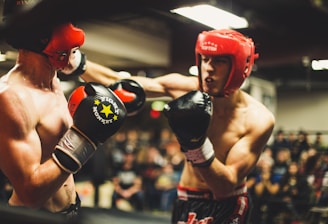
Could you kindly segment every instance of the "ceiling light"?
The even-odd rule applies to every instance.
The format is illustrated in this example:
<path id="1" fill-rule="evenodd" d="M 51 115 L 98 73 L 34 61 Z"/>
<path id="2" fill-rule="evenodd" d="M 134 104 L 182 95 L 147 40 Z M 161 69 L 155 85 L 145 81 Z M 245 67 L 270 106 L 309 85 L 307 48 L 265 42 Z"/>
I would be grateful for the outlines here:
<path id="1" fill-rule="evenodd" d="M 231 13 L 207 4 L 202 4 L 188 7 L 183 7 L 171 10 L 171 12 L 176 13 L 198 22 L 213 28 L 216 29 L 230 28 L 235 29 L 248 28 L 248 22 L 245 18 L 237 16 Z"/>
<path id="2" fill-rule="evenodd" d="M 328 68 L 328 61 L 327 59 L 325 60 L 312 60 L 311 65 L 313 70 L 327 70 Z"/>

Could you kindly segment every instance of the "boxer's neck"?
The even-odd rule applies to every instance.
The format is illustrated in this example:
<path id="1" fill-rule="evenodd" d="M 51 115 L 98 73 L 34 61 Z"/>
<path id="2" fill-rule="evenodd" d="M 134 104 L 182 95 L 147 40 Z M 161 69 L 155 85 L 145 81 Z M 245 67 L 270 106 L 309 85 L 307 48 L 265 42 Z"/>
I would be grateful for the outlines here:
<path id="1" fill-rule="evenodd" d="M 55 69 L 51 65 L 48 60 L 44 55 L 36 53 L 31 51 L 25 50 L 19 50 L 19 52 L 14 70 L 20 75 L 25 82 L 29 82 L 32 85 L 39 88 L 47 88 L 52 89 L 52 81 L 56 73 Z"/>
<path id="2" fill-rule="evenodd" d="M 240 106 L 240 105 L 244 103 L 244 99 L 243 92 L 240 90 L 236 90 L 228 96 L 224 97 L 212 97 L 213 109 L 214 110 L 220 114 L 225 111 L 231 109 L 233 109 Z"/>

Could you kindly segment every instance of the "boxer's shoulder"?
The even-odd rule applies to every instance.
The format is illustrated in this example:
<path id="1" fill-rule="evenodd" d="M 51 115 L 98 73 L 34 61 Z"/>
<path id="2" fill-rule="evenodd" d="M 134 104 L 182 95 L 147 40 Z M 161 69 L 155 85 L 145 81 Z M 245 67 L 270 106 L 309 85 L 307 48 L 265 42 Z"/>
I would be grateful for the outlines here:
<path id="1" fill-rule="evenodd" d="M 9 87 L 7 83 L 5 82 L 0 81 L 0 94 L 6 92 L 6 91 Z"/>
<path id="2" fill-rule="evenodd" d="M 251 96 L 247 94 L 246 98 L 247 102 L 245 115 L 239 114 L 238 118 L 240 123 L 242 121 L 244 131 L 243 138 L 243 142 L 249 145 L 249 149 L 258 154 L 262 152 L 263 147 L 266 143 L 270 137 L 275 124 L 275 119 L 273 113 L 258 100 Z"/>
<path id="3" fill-rule="evenodd" d="M 267 128 L 273 126 L 275 121 L 273 113 L 261 102 L 252 96 L 244 92 L 243 92 L 247 107 L 248 108 L 247 113 L 247 117 L 248 117 L 247 121 L 250 125 L 250 127 L 254 126 L 255 127 L 259 130 L 261 124 L 264 125 L 263 128 Z"/>
<path id="4" fill-rule="evenodd" d="M 27 88 L 22 86 L 21 84 L 16 84 L 10 85 L 6 82 L 0 81 L 0 113 L 4 119 L 2 121 L 9 125 L 21 125 L 30 121 L 36 122 L 36 118 L 31 120 L 32 117 L 36 117 L 36 110 L 35 103 L 32 92 Z"/>

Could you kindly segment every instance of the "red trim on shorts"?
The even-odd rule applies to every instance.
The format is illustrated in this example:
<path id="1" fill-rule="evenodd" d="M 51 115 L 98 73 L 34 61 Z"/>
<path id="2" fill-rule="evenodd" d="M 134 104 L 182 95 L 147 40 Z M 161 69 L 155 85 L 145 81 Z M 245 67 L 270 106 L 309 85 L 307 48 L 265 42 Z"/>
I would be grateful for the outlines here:
<path id="1" fill-rule="evenodd" d="M 233 223 L 233 220 L 238 220 L 238 223 L 244 223 L 248 212 L 249 207 L 249 203 L 247 195 L 247 192 L 239 196 L 238 197 L 236 206 L 233 213 L 230 217 L 231 223 Z"/>
<path id="2" fill-rule="evenodd" d="M 196 188 L 187 187 L 183 187 L 179 184 L 177 187 L 177 191 L 178 199 L 187 201 L 189 199 L 200 199 L 213 200 L 213 195 L 211 191 L 207 190 L 200 189 Z"/>
<path id="3" fill-rule="evenodd" d="M 177 187 L 177 191 L 178 199 L 187 201 L 189 199 L 199 199 L 214 200 L 214 197 L 212 192 L 211 191 L 197 188 L 188 187 L 184 187 L 179 184 Z M 226 197 L 229 197 L 245 195 L 247 194 L 247 186 L 244 184 L 243 184 L 238 187 L 230 194 Z"/>

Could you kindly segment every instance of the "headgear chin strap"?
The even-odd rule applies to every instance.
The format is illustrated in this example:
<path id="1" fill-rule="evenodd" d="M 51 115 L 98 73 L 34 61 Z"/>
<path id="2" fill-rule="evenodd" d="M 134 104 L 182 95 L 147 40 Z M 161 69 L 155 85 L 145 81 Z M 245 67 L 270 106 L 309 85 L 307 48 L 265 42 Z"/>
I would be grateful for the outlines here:
<path id="1" fill-rule="evenodd" d="M 250 75 L 252 68 L 254 64 L 254 60 L 258 58 L 258 54 L 255 53 L 255 47 L 253 41 L 249 38 L 236 31 L 223 29 L 224 30 L 219 30 L 205 31 L 199 34 L 198 37 L 195 49 L 196 59 L 196 64 L 199 70 L 199 81 L 201 91 L 202 89 L 202 80 L 200 71 L 200 55 L 223 56 L 230 56 L 232 60 L 232 64 L 230 73 L 226 83 L 224 87 L 224 96 L 227 96 L 231 93 L 240 88 L 245 79 Z"/>
<path id="2" fill-rule="evenodd" d="M 57 69 L 62 69 L 68 65 L 70 54 L 72 49 L 83 45 L 85 37 L 83 30 L 73 26 L 71 23 L 64 23 L 66 24 L 59 25 L 54 28 L 50 39 L 47 45 L 42 52 L 47 55 L 52 65 Z"/>

